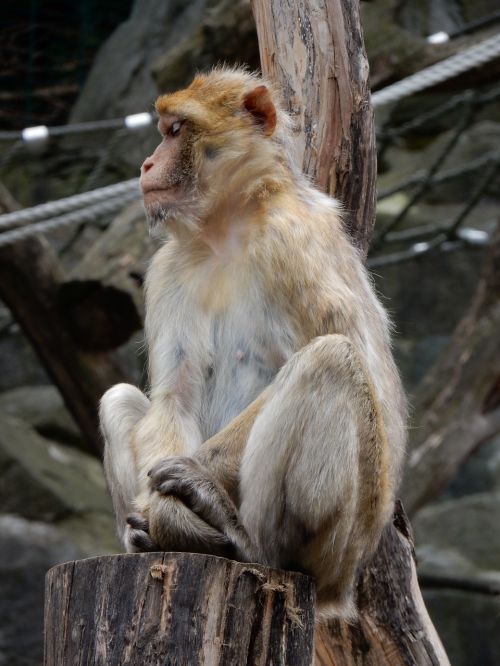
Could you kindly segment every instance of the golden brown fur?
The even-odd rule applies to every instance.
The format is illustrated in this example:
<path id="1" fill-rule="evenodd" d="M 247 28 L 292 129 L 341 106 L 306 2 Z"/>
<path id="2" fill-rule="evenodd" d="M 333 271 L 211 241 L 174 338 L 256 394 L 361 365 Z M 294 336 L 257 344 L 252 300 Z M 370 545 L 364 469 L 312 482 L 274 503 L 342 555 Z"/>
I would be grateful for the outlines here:
<path id="1" fill-rule="evenodd" d="M 376 297 L 357 250 L 351 244 L 343 228 L 339 204 L 314 189 L 295 166 L 289 120 L 271 86 L 247 71 L 220 69 L 196 78 L 188 89 L 160 97 L 156 104 L 163 138 L 155 153 L 144 162 L 142 179 L 146 208 L 156 229 L 168 229 L 172 235 L 153 259 L 146 281 L 146 333 L 149 351 L 151 389 L 148 397 L 126 384 L 115 387 L 102 398 L 101 423 L 106 442 L 105 464 L 121 534 L 127 549 L 191 549 L 304 570 L 317 576 L 319 603 L 345 617 L 353 617 L 353 586 L 358 566 L 376 545 L 392 509 L 405 442 L 405 402 L 391 353 L 388 318 Z"/>

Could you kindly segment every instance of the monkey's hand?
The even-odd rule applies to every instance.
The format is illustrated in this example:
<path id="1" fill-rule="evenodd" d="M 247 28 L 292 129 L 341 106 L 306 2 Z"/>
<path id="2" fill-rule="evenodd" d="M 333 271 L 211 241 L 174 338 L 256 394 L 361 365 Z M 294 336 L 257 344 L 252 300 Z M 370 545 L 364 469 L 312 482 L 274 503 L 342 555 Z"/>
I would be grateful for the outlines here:
<path id="1" fill-rule="evenodd" d="M 127 524 L 125 538 L 128 552 L 153 552 L 161 549 L 153 541 L 149 533 L 149 521 L 145 514 L 138 511 L 128 515 L 126 521 Z"/>
<path id="2" fill-rule="evenodd" d="M 149 473 L 151 487 L 162 496 L 172 496 L 177 498 L 202 521 L 224 536 L 234 549 L 234 558 L 245 561 L 251 561 L 256 559 L 256 550 L 243 526 L 240 522 L 237 509 L 225 489 L 213 479 L 204 467 L 194 458 L 181 456 L 166 458 L 155 465 Z"/>

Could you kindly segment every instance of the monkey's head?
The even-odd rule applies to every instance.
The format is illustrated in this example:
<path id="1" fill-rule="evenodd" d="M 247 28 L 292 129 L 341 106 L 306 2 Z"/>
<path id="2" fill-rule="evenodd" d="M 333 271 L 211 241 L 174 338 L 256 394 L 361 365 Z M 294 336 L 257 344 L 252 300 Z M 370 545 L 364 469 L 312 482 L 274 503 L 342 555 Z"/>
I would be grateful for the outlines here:
<path id="1" fill-rule="evenodd" d="M 159 117 L 158 128 L 162 138 L 156 150 L 144 162 L 141 168 L 141 183 L 146 211 L 152 227 L 167 225 L 196 231 L 210 215 L 224 215 L 228 209 L 240 208 L 279 189 L 289 174 L 289 159 L 284 148 L 288 119 L 277 103 L 275 92 L 257 76 L 240 69 L 216 68 L 210 74 L 197 76 L 188 88 L 174 93 L 160 96 L 156 102 L 156 109 Z"/>

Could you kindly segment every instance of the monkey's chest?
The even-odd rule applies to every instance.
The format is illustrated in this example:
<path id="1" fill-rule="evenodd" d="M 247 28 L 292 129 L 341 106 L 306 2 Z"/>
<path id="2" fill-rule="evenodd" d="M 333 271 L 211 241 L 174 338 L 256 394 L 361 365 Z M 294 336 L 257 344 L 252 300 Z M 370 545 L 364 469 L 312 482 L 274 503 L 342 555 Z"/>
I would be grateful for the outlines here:
<path id="1" fill-rule="evenodd" d="M 211 337 L 208 357 L 210 361 L 206 370 L 202 392 L 200 423 L 203 438 L 206 439 L 219 431 L 253 401 L 266 386 L 270 384 L 290 353 L 285 340 L 273 334 L 274 322 L 265 321 L 257 315 L 253 318 L 230 317 L 214 319 L 211 325 Z"/>

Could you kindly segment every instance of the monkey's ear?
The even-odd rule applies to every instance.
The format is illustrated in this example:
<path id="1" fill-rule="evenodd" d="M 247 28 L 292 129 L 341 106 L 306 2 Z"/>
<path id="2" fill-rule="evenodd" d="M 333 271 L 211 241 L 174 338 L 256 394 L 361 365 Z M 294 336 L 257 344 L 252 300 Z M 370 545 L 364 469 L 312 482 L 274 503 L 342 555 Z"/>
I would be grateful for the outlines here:
<path id="1" fill-rule="evenodd" d="M 255 124 L 261 127 L 266 136 L 272 135 L 276 126 L 277 118 L 276 109 L 272 101 L 270 92 L 265 85 L 260 85 L 245 95 L 243 102 L 243 106 L 246 111 L 251 114 Z"/>

